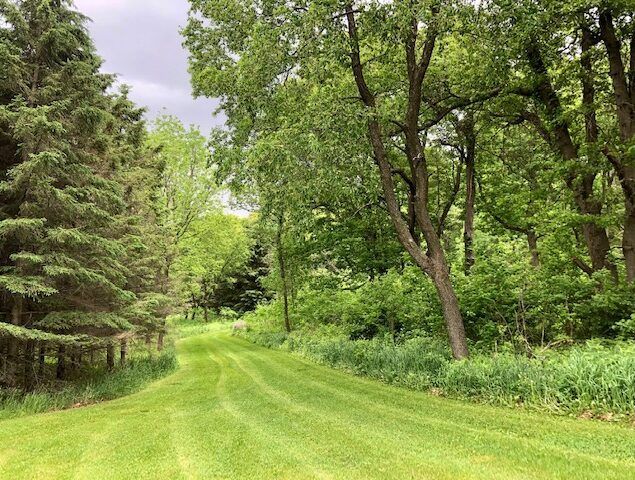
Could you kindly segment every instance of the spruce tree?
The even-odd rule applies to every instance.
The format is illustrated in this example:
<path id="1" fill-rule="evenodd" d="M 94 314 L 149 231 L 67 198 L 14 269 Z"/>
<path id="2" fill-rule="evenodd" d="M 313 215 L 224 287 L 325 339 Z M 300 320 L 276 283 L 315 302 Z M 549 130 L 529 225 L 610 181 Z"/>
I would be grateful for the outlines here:
<path id="1" fill-rule="evenodd" d="M 121 100 L 107 93 L 114 79 L 99 72 L 101 64 L 85 28 L 85 17 L 73 10 L 71 1 L 31 0 L 16 2 L 0 0 L 0 57 L 3 67 L 0 77 L 0 290 L 2 297 L 0 335 L 5 341 L 6 357 L 4 383 L 15 383 L 16 378 L 22 377 L 26 388 L 32 388 L 36 342 L 44 352 L 54 347 L 59 358 L 58 376 L 64 376 L 67 355 L 78 358 L 85 347 L 107 346 L 110 359 L 113 345 L 123 333 L 133 329 L 131 307 L 137 298 L 130 288 L 147 295 L 157 283 L 133 278 L 147 276 L 130 257 L 143 258 L 145 247 L 142 242 L 131 242 L 130 223 L 134 216 L 125 200 L 130 195 L 122 175 L 122 157 L 137 155 L 141 137 L 133 138 L 144 128 L 127 105 L 123 112 Z"/>

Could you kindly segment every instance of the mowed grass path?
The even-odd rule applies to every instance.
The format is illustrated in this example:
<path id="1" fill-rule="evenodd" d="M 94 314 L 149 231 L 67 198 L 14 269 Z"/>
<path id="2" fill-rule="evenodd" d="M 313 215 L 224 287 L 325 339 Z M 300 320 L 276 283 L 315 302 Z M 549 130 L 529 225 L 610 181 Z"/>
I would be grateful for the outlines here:
<path id="1" fill-rule="evenodd" d="M 14 419 L 0 422 L 0 479 L 100 479 L 450 479 L 635 479 L 635 429 L 626 427 L 463 403 L 391 387 L 312 364 L 285 353 L 263 349 L 221 332 L 184 339 L 178 345 L 181 367 L 177 373 L 132 396 L 91 407 Z"/>

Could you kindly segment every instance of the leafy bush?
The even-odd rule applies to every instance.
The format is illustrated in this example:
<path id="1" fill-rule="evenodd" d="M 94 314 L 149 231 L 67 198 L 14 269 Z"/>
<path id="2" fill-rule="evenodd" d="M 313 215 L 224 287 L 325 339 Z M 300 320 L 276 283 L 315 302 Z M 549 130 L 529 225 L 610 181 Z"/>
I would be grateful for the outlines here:
<path id="1" fill-rule="evenodd" d="M 520 405 L 562 413 L 579 414 L 585 412 L 599 415 L 607 413 L 629 415 L 635 414 L 635 345 L 623 342 L 608 345 L 592 342 L 561 351 L 548 351 L 534 358 L 508 353 L 491 355 L 478 354 L 469 360 L 459 362 L 453 361 L 445 344 L 433 338 L 417 337 L 396 344 L 388 339 L 354 340 L 313 336 L 295 332 L 289 335 L 281 332 L 252 331 L 239 333 L 254 343 L 270 348 L 277 348 L 296 353 L 319 363 L 393 384 L 424 391 L 429 390 L 454 398 L 472 399 L 487 403 L 511 406 Z"/>
<path id="2" fill-rule="evenodd" d="M 453 267 L 454 281 L 468 335 L 476 349 L 491 351 L 503 347 L 519 353 L 526 353 L 548 345 L 577 342 L 599 337 L 611 338 L 632 337 L 635 330 L 631 316 L 635 308 L 635 286 L 623 283 L 616 286 L 605 274 L 597 274 L 592 278 L 570 266 L 570 270 L 563 269 L 561 264 L 533 268 L 523 257 L 526 253 L 514 241 L 504 242 L 487 239 L 477 252 L 488 257 L 488 262 L 478 262 L 466 276 L 458 266 Z M 350 280 L 346 286 L 338 279 L 323 272 L 300 287 L 292 300 L 291 321 L 293 327 L 310 333 L 327 327 L 353 340 L 390 336 L 400 340 L 414 336 L 445 337 L 444 323 L 436 292 L 430 280 L 415 267 L 405 267 L 402 271 L 392 270 L 371 280 L 364 278 Z M 283 314 L 280 300 L 260 306 L 244 318 L 252 325 L 261 325 L 264 330 L 276 330 L 282 323 Z"/>

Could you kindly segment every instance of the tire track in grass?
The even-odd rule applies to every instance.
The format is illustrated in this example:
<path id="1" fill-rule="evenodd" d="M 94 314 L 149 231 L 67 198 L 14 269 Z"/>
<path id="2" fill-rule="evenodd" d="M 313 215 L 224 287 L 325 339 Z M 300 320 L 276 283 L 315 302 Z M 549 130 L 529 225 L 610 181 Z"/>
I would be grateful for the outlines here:
<path id="1" fill-rule="evenodd" d="M 190 409 L 183 409 L 173 406 L 170 410 L 168 417 L 170 442 L 175 452 L 176 460 L 180 470 L 180 477 L 190 480 L 192 479 L 203 478 L 204 472 L 212 470 L 206 464 L 202 465 L 200 450 L 200 446 L 191 444 L 193 440 L 192 431 L 190 428 L 190 420 L 196 417 L 191 408 L 195 405 L 190 405 Z M 218 412 L 214 411 L 213 403 L 215 399 L 218 404 L 217 399 L 212 396 L 206 403 L 206 407 L 210 409 L 211 414 L 218 420 Z M 214 385 L 214 391 L 220 379 L 220 372 L 216 371 L 211 383 Z M 209 376 L 205 378 L 209 380 Z"/>
<path id="2" fill-rule="evenodd" d="M 404 430 L 402 426 L 394 422 L 382 422 L 383 411 L 379 410 L 375 415 L 368 415 L 368 408 L 360 408 L 368 399 L 359 399 L 353 404 L 344 409 L 345 413 L 339 413 L 338 404 L 326 410 L 325 405 L 314 405 L 314 400 L 319 397 L 326 401 L 328 397 L 333 397 L 333 391 L 323 396 L 323 382 L 311 391 L 310 395 L 299 396 L 296 394 L 280 393 L 284 385 L 306 385 L 308 377 L 299 378 L 287 376 L 288 381 L 283 382 L 283 386 L 270 386 L 265 379 L 279 378 L 290 371 L 284 370 L 281 375 L 259 375 L 248 372 L 254 369 L 242 368 L 268 395 L 292 408 L 298 409 L 297 404 L 311 404 L 302 409 L 322 421 L 321 429 L 338 430 L 338 438 L 346 437 L 350 439 L 350 444 L 358 447 L 362 445 L 366 447 L 366 451 L 358 451 L 359 456 L 374 450 L 381 449 L 384 454 L 383 461 L 374 467 L 379 475 L 374 478 L 404 478 L 405 472 L 397 472 L 395 465 L 419 464 L 420 469 L 418 474 L 409 474 L 414 478 L 472 478 L 480 471 L 484 478 L 490 478 L 494 472 L 503 472 L 504 466 L 499 458 L 496 465 L 486 463 L 484 455 L 479 458 L 468 477 L 462 476 L 459 469 L 466 465 L 459 454 L 448 459 L 447 452 L 432 452 L 428 446 L 413 443 L 419 432 L 410 429 Z M 472 453 L 459 447 L 455 453 L 462 453 L 465 458 Z M 434 471 L 434 477 L 422 476 L 421 470 Z M 521 472 L 517 478 L 527 479 L 527 472 Z M 335 397 L 344 398 L 338 391 Z M 402 445 L 408 445 L 409 449 L 404 449 Z M 369 419 L 377 420 L 369 424 Z M 258 367 L 252 360 L 252 366 Z M 421 458 L 427 459 L 422 463 Z M 456 467 L 453 472 L 452 466 Z M 275 365 L 280 368 L 280 364 Z"/>
<path id="3" fill-rule="evenodd" d="M 179 343 L 180 371 L 135 395 L 87 408 L 0 421 L 0 479 L 171 479 L 374 479 L 497 479 L 628 479 L 635 470 L 635 430 L 444 399 L 440 399 L 336 371 L 282 351 L 269 350 L 222 333 L 190 338 Z"/>
<path id="4" fill-rule="evenodd" d="M 333 392 L 338 393 L 342 391 L 328 386 L 336 375 L 348 380 L 344 384 L 348 389 L 354 384 L 360 395 L 374 395 L 392 404 L 400 403 L 400 407 L 419 417 L 421 412 L 415 408 L 424 401 L 429 408 L 426 412 L 426 418 L 438 418 L 446 421 L 451 416 L 467 423 L 476 423 L 490 430 L 495 426 L 497 432 L 517 434 L 522 437 L 531 437 L 536 438 L 536 434 L 524 431 L 519 433 L 518 426 L 521 421 L 530 419 L 541 422 L 541 429 L 546 433 L 538 432 L 542 441 L 549 440 L 550 436 L 560 434 L 565 423 L 568 430 L 574 430 L 577 435 L 589 440 L 589 444 L 596 453 L 601 446 L 601 458 L 609 457 L 635 463 L 635 429 L 626 426 L 596 422 L 585 422 L 570 418 L 548 414 L 540 415 L 533 411 L 472 403 L 453 399 L 434 397 L 426 393 L 386 384 L 372 378 L 357 376 L 347 372 L 318 364 L 305 358 L 282 351 L 273 351 L 274 356 L 283 362 L 290 358 L 302 364 L 320 376 L 317 380 L 308 380 L 320 388 L 331 388 Z M 474 414 L 475 412 L 501 414 L 495 417 L 499 425 L 494 425 L 484 420 L 487 416 Z M 598 434 L 604 434 L 605 444 L 597 445 Z M 263 348 L 238 339 L 238 341 L 257 349 Z M 273 362 L 273 358 L 262 356 L 261 360 Z M 554 445 L 558 445 L 562 439 L 558 438 Z M 350 383 L 350 378 L 356 379 L 356 383 Z M 614 434 L 621 430 L 619 437 Z M 255 357 L 261 357 L 254 351 Z"/>
<path id="5" fill-rule="evenodd" d="M 339 458 L 339 462 L 351 460 L 353 450 L 359 451 L 359 446 L 368 446 L 368 443 L 350 434 L 350 429 L 342 426 L 323 415 L 317 414 L 315 410 L 293 402 L 278 391 L 272 389 L 264 382 L 235 355 L 226 355 L 235 363 L 245 377 L 259 389 L 258 393 L 262 400 L 263 408 L 269 409 L 265 421 L 261 415 L 250 415 L 249 424 L 258 425 L 261 431 L 272 431 L 267 434 L 270 443 L 274 443 L 294 458 L 300 464 L 304 465 L 303 470 L 308 471 L 316 478 L 331 478 L 330 474 L 323 469 L 324 460 L 316 459 L 316 453 L 323 455 L 329 455 L 332 459 L 334 453 L 340 454 L 341 444 L 345 443 L 349 450 L 345 459 Z M 335 443 L 326 445 L 316 442 L 313 437 L 315 432 L 327 430 L 332 431 L 337 431 L 339 445 Z M 248 416 L 251 409 L 247 409 L 241 416 Z M 347 464 L 347 468 L 354 468 L 353 464 Z M 284 442 L 278 439 L 287 439 Z M 289 430 L 289 422 L 292 428 Z"/>
<path id="6" fill-rule="evenodd" d="M 324 447 L 319 444 L 311 446 L 322 455 L 329 455 L 329 460 L 337 462 L 337 466 L 348 468 L 347 478 L 356 472 L 359 478 L 370 478 L 368 470 L 354 469 L 361 466 L 371 467 L 374 472 L 372 478 L 445 478 L 467 478 L 456 472 L 449 472 L 452 461 L 445 456 L 439 457 L 434 463 L 429 456 L 425 463 L 421 463 L 421 458 L 413 454 L 412 450 L 396 449 L 386 452 L 386 443 L 394 442 L 396 438 L 395 431 L 384 433 L 373 424 L 369 425 L 367 415 L 363 420 L 349 416 L 353 410 L 343 414 L 337 413 L 338 407 L 327 410 L 328 413 L 321 413 L 323 405 L 298 407 L 298 402 L 292 396 L 280 393 L 281 390 L 267 384 L 263 376 L 248 373 L 248 369 L 242 368 L 272 401 L 268 402 L 275 408 L 280 408 L 280 403 L 286 404 L 289 409 L 305 412 L 307 415 L 300 420 L 306 424 L 308 415 L 318 421 L 301 426 L 309 431 L 330 431 L 334 436 L 330 450 L 325 452 L 319 449 Z M 420 464 L 417 473 L 400 471 L 398 465 Z M 378 458 L 368 453 L 382 450 L 385 454 Z M 341 444 L 345 444 L 348 449 L 345 455 L 341 450 Z M 423 467 L 426 467 L 427 473 L 423 473 Z M 314 399 L 320 397 L 314 393 Z M 384 443 L 378 446 L 378 440 Z M 357 459 L 366 458 L 363 462 Z"/>
<path id="7" fill-rule="evenodd" d="M 612 459 L 607 459 L 602 456 L 579 451 L 554 445 L 547 447 L 537 440 L 528 435 L 516 435 L 512 434 L 512 440 L 514 438 L 526 446 L 531 448 L 532 454 L 530 471 L 535 472 L 535 460 L 538 460 L 532 456 L 536 449 L 544 450 L 545 457 L 552 457 L 553 450 L 562 453 L 565 455 L 564 466 L 570 466 L 571 460 L 571 456 L 576 456 L 588 461 L 601 468 L 622 467 L 626 465 L 631 465 L 635 470 L 635 463 L 632 461 L 627 461 Z M 455 431 L 466 430 L 479 435 L 492 436 L 497 436 L 506 441 L 510 440 L 510 432 L 489 431 L 485 428 L 475 428 L 467 425 L 446 420 L 441 420 L 442 424 L 455 426 Z M 332 374 L 330 379 L 317 381 L 311 381 L 309 377 L 302 377 L 305 382 L 310 382 L 321 389 L 326 388 L 331 388 L 332 394 L 341 398 L 346 398 L 347 394 L 351 392 L 350 388 L 352 384 L 348 381 L 345 386 L 349 389 L 346 395 L 342 394 L 342 389 L 336 389 L 331 387 L 327 387 L 328 381 L 332 379 Z M 419 415 L 414 415 L 410 413 L 407 417 L 413 422 L 424 423 L 428 426 L 435 421 L 427 417 L 423 418 Z M 387 411 L 385 406 L 377 410 L 375 401 L 368 404 L 368 409 L 373 411 L 379 415 Z M 403 410 L 397 410 L 394 408 L 388 407 L 390 411 L 396 414 L 394 418 L 403 418 L 404 414 Z M 366 382 L 372 382 L 371 386 L 376 390 L 380 384 L 376 381 L 363 379 L 358 379 Z M 612 475 L 606 471 L 602 471 L 602 475 L 609 475 L 609 478 L 621 478 L 618 472 Z M 294 375 L 292 371 L 282 371 L 281 374 Z M 402 388 L 391 387 L 400 393 L 405 392 Z M 368 399 L 358 396 L 358 402 L 363 402 Z M 627 430 L 632 439 L 635 431 Z M 631 449 L 631 458 L 635 453 L 635 449 Z M 421 393 L 415 392 L 407 392 L 417 395 L 421 395 Z M 341 376 L 351 377 L 340 372 Z M 273 364 L 280 367 L 278 361 Z M 333 369 L 327 369 L 331 374 Z M 479 408 L 476 406 L 468 406 L 472 408 Z M 565 419 L 557 418 L 560 422 Z M 443 402 L 445 400 L 440 400 L 432 399 L 434 400 Z M 519 412 L 521 415 L 526 412 Z M 567 472 L 562 474 L 566 476 Z M 285 355 L 282 351 L 280 354 Z M 574 423 L 580 422 L 570 421 Z M 264 361 L 267 361 L 264 356 Z M 287 383 L 292 383 L 293 380 Z"/>
<path id="8" fill-rule="evenodd" d="M 511 434 L 507 432 L 489 431 L 483 428 L 475 428 L 464 424 L 446 420 L 441 421 L 427 418 L 422 418 L 421 415 L 406 414 L 403 410 L 385 406 L 378 408 L 376 402 L 369 402 L 367 398 L 355 392 L 356 399 L 355 404 L 365 403 L 365 408 L 377 416 L 381 416 L 390 411 L 396 420 L 406 417 L 413 426 L 429 426 L 433 424 L 446 426 L 448 431 L 455 436 L 457 431 L 469 431 L 475 438 L 483 437 L 487 440 L 503 440 L 507 442 L 514 442 L 532 452 L 531 456 L 525 459 L 527 466 L 522 473 L 525 477 L 530 471 L 533 478 L 537 478 L 536 465 L 536 454 L 538 449 L 544 458 L 548 457 L 553 460 L 554 451 L 561 453 L 563 458 L 562 465 L 564 469 L 561 473 L 564 478 L 569 478 L 568 468 L 573 457 L 577 457 L 596 467 L 600 468 L 602 478 L 621 478 L 618 471 L 610 472 L 614 467 L 623 467 L 631 462 L 607 459 L 600 456 L 556 446 L 546 446 L 528 436 Z M 274 362 L 272 357 L 264 356 L 260 357 L 256 356 L 259 360 L 270 363 L 277 371 L 277 375 L 267 376 L 272 379 L 282 376 L 286 376 L 286 385 L 291 385 L 300 381 L 311 384 L 319 390 L 330 389 L 331 394 L 345 401 L 351 392 L 350 387 L 361 380 L 355 377 L 345 376 L 349 380 L 346 384 L 347 394 L 342 394 L 342 388 L 333 388 L 328 386 L 335 372 L 330 369 L 331 378 L 327 380 L 313 381 L 308 375 L 300 378 L 296 370 L 284 369 L 281 362 Z M 486 452 L 472 452 L 472 456 L 480 460 L 492 457 Z M 385 386 L 373 381 L 375 389 L 381 390 Z M 505 459 L 498 458 L 496 463 L 505 463 Z M 553 478 L 553 472 L 544 474 L 549 478 Z M 290 355 L 280 352 L 276 352 L 280 355 Z M 346 374 L 338 373 L 341 377 Z"/>
<path id="9" fill-rule="evenodd" d="M 366 396 L 350 389 L 351 384 L 344 387 L 349 389 L 345 391 L 341 388 L 330 387 L 324 380 L 318 381 L 311 380 L 310 377 L 302 377 L 302 381 L 306 384 L 310 384 L 318 390 L 329 390 L 330 394 L 344 401 L 350 400 L 351 395 L 355 397 L 355 405 L 363 404 L 367 412 L 375 414 L 379 418 L 385 418 L 387 413 L 391 413 L 394 420 L 410 420 L 403 425 L 410 425 L 419 429 L 425 427 L 440 426 L 449 427 L 448 429 L 454 436 L 456 431 L 469 432 L 476 435 L 490 437 L 491 440 L 502 440 L 519 442 L 522 446 L 534 449 L 539 448 L 545 449 L 545 454 L 551 454 L 554 449 L 564 454 L 582 457 L 588 460 L 622 466 L 624 462 L 610 460 L 600 456 L 583 453 L 574 450 L 555 447 L 546 447 L 539 442 L 526 435 L 517 435 L 503 432 L 491 431 L 485 428 L 478 428 L 461 423 L 424 417 L 389 406 L 372 401 Z M 290 371 L 280 369 L 280 375 L 287 375 L 291 383 L 300 380 Z M 418 433 L 414 430 L 413 434 Z"/>
<path id="10" fill-rule="evenodd" d="M 171 440 L 178 454 L 178 464 L 186 471 L 181 473 L 188 479 L 226 478 L 232 464 L 232 456 L 227 454 L 235 448 L 233 437 L 235 426 L 230 416 L 222 406 L 218 392 L 222 381 L 223 371 L 222 367 L 212 356 L 209 344 L 202 344 L 197 355 L 199 359 L 190 366 L 191 372 L 188 376 L 196 387 L 186 408 L 175 406 L 170 416 Z"/>
<path id="11" fill-rule="evenodd" d="M 269 427 L 274 416 L 269 415 L 266 422 L 257 422 L 247 413 L 252 411 L 257 413 L 256 418 L 265 418 L 262 414 L 266 404 L 264 400 L 252 386 L 251 379 L 227 353 L 223 352 L 221 366 L 235 374 L 230 380 L 237 381 L 243 386 L 241 390 L 246 394 L 238 397 L 234 393 L 238 390 L 230 386 L 226 381 L 221 383 L 219 393 L 224 409 L 229 412 L 242 430 L 249 433 L 249 438 L 259 446 L 258 453 L 257 471 L 253 472 L 254 475 L 262 475 L 264 471 L 273 476 L 267 478 L 331 478 L 314 465 L 307 462 L 307 458 L 288 441 L 282 440 L 291 432 L 271 432 Z M 284 412 L 273 412 L 277 414 Z"/>

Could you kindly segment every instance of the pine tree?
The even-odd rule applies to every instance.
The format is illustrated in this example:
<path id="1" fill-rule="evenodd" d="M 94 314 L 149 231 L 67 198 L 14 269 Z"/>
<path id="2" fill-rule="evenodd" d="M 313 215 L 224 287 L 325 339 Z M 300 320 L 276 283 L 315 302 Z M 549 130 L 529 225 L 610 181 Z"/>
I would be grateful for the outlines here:
<path id="1" fill-rule="evenodd" d="M 0 0 L 0 59 L 5 67 L 0 75 L 0 293 L 0 337 L 4 339 L 5 356 L 4 383 L 14 383 L 21 376 L 26 388 L 32 388 L 35 368 L 33 360 L 36 344 L 40 345 L 40 359 L 53 349 L 58 355 L 57 377 L 64 377 L 69 354 L 75 367 L 85 348 L 106 347 L 109 368 L 112 364 L 114 344 L 121 341 L 141 323 L 147 331 L 158 328 L 154 315 L 159 315 L 165 300 L 153 294 L 160 289 L 160 280 L 148 263 L 146 239 L 159 246 L 162 237 L 153 218 L 138 207 L 152 197 L 152 187 L 132 178 L 132 172 L 145 167 L 134 164 L 143 158 L 144 128 L 140 111 L 132 106 L 124 94 L 112 96 L 108 92 L 114 77 L 99 73 L 101 62 L 84 27 L 85 17 L 73 10 L 71 1 L 31 0 L 16 2 Z M 135 201 L 136 189 L 141 191 L 141 201 Z"/>

